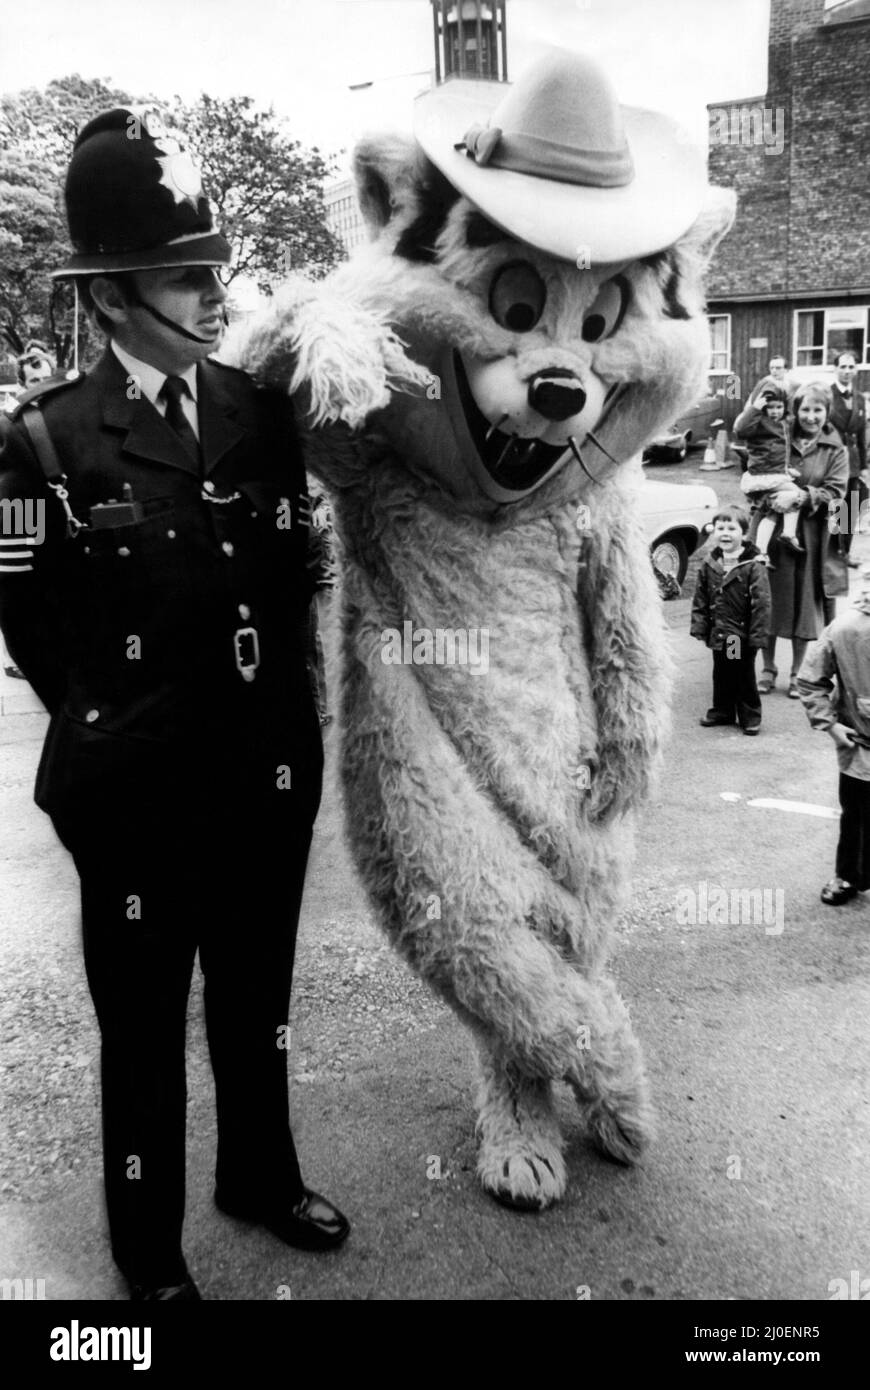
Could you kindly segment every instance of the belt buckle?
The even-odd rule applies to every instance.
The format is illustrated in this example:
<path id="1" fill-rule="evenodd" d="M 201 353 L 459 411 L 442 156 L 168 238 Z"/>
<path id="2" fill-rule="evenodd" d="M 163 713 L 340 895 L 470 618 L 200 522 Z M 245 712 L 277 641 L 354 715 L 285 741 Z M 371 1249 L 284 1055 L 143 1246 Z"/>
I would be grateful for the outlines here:
<path id="1" fill-rule="evenodd" d="M 247 683 L 254 680 L 256 670 L 260 663 L 259 643 L 257 630 L 252 626 L 237 629 L 235 633 L 233 639 L 236 666 L 242 677 Z"/>

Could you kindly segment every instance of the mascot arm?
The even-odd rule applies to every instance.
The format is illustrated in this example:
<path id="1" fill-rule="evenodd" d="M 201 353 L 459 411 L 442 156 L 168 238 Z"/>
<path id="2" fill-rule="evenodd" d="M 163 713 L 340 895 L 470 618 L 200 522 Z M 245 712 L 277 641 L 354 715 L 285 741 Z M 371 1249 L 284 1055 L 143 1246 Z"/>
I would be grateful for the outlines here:
<path id="1" fill-rule="evenodd" d="M 584 616 L 599 729 L 598 762 L 590 793 L 592 818 L 605 822 L 638 806 L 649 793 L 668 723 L 668 700 L 671 674 L 666 631 L 646 540 L 631 493 L 610 486 L 590 500 L 591 523 L 578 585 L 578 600 Z"/>
<path id="2" fill-rule="evenodd" d="M 373 411 L 385 408 L 393 391 L 419 389 L 430 381 L 430 373 L 406 356 L 404 345 L 384 316 L 328 284 L 315 284 L 294 276 L 275 295 L 266 308 L 232 330 L 220 354 L 223 360 L 248 372 L 261 384 L 282 389 L 293 395 L 301 391 L 304 412 L 313 428 L 342 421 L 352 430 L 359 429 Z"/>

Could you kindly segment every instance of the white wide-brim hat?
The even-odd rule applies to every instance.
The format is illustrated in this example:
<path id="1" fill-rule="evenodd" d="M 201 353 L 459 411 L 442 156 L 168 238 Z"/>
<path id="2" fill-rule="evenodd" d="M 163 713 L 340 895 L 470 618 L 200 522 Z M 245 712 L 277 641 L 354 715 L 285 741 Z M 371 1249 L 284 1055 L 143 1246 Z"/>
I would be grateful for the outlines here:
<path id="1" fill-rule="evenodd" d="M 423 150 L 456 189 L 510 236 L 548 253 L 576 263 L 611 264 L 649 255 L 670 245 L 693 225 L 706 199 L 707 181 L 704 156 L 673 120 L 663 114 L 620 105 L 603 70 L 587 56 L 554 49 L 533 64 L 514 85 L 485 79 L 452 79 L 416 98 L 414 132 Z"/>

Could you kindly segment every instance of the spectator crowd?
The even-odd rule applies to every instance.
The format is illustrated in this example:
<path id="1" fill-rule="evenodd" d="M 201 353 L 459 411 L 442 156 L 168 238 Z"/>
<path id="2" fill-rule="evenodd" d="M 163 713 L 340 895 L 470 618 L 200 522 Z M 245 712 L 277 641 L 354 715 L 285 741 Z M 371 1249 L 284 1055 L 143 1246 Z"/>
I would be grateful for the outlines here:
<path id="1" fill-rule="evenodd" d="M 870 564 L 860 566 L 860 584 L 855 602 L 837 617 L 835 600 L 849 594 L 849 567 L 859 568 L 849 551 L 867 510 L 866 405 L 856 385 L 857 359 L 845 350 L 835 358 L 835 381 L 790 382 L 782 357 L 771 358 L 769 374 L 755 386 L 734 427 L 734 435 L 746 447 L 747 459 L 741 487 L 749 506 L 723 506 L 713 519 L 712 547 L 700 567 L 692 605 L 691 634 L 711 648 L 713 661 L 712 704 L 699 721 L 704 728 L 739 724 L 746 736 L 758 736 L 762 722 L 762 696 L 773 692 L 779 673 L 776 663 L 778 639 L 787 640 L 791 653 L 786 695 L 802 700 L 812 727 L 829 732 L 836 746 L 840 775 L 841 828 L 834 877 L 821 889 L 822 902 L 837 907 L 870 886 Z M 760 678 L 755 673 L 759 651 L 763 655 Z"/>

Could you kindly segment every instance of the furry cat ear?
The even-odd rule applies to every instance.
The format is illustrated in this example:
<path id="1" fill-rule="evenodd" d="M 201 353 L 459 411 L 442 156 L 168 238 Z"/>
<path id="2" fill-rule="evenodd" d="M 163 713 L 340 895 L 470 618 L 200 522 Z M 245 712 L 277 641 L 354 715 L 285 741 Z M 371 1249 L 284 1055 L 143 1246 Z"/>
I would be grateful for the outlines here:
<path id="1" fill-rule="evenodd" d="M 353 156 L 353 169 L 359 205 L 371 237 L 376 237 L 397 213 L 415 209 L 420 178 L 421 151 L 413 138 L 392 134 L 364 136 L 355 148 Z"/>
<path id="2" fill-rule="evenodd" d="M 675 244 L 675 250 L 694 264 L 695 268 L 704 268 L 708 265 L 719 242 L 732 227 L 736 214 L 736 195 L 732 190 L 719 187 L 710 187 L 705 204 L 696 220 L 686 233 Z"/>

